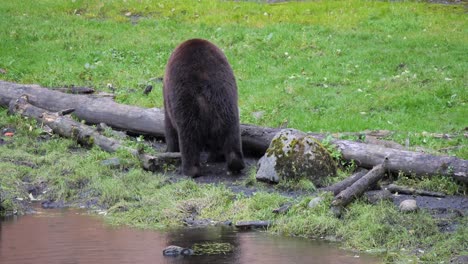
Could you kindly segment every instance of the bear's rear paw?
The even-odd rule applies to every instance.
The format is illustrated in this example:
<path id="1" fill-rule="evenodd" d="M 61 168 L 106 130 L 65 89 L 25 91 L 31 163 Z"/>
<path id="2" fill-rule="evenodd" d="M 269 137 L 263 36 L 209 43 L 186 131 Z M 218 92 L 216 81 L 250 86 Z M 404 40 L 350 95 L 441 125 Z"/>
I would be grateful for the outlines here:
<path id="1" fill-rule="evenodd" d="M 184 167 L 183 170 L 183 174 L 187 176 L 195 178 L 201 176 L 200 173 L 200 168 L 197 166 L 193 166 L 189 167 Z"/>
<path id="2" fill-rule="evenodd" d="M 228 166 L 228 170 L 234 173 L 240 173 L 241 170 L 245 168 L 245 164 L 242 158 L 243 157 L 240 157 L 234 153 L 233 152 L 229 154 L 227 165 Z"/>

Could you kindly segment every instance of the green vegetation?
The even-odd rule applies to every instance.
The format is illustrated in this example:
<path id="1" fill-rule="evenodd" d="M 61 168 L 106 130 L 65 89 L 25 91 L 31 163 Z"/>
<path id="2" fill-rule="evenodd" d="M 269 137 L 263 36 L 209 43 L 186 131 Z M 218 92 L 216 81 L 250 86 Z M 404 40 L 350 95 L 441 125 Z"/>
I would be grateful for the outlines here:
<path id="1" fill-rule="evenodd" d="M 228 253 L 232 251 L 233 247 L 231 244 L 227 243 L 197 243 L 193 245 L 194 254 L 197 255 L 209 255 L 224 254 Z"/>
<path id="2" fill-rule="evenodd" d="M 181 41 L 196 37 L 209 39 L 223 49 L 231 63 L 237 78 L 242 122 L 275 127 L 282 124 L 305 131 L 334 132 L 382 129 L 396 131 L 389 139 L 434 153 L 448 154 L 468 159 L 466 131 L 468 67 L 467 55 L 468 23 L 464 7 L 460 5 L 440 5 L 409 1 L 313 1 L 272 4 L 230 1 L 153 1 L 149 0 L 137 1 L 12 1 L 0 0 L 0 79 L 23 83 L 35 83 L 47 87 L 88 86 L 110 93 L 109 86 L 114 87 L 118 102 L 148 107 L 162 107 L 161 76 L 170 53 Z M 112 223 L 159 229 L 181 226 L 183 218 L 193 215 L 222 221 L 269 219 L 276 223 L 270 231 L 275 233 L 311 237 L 336 237 L 352 249 L 383 253 L 387 262 L 425 261 L 431 263 L 446 261 L 453 255 L 467 254 L 467 218 L 462 216 L 456 233 L 440 233 L 435 221 L 424 211 L 402 215 L 390 204 L 369 205 L 360 199 L 349 206 L 340 220 L 329 211 L 331 197 L 327 196 L 324 203 L 312 209 L 307 207 L 310 197 L 287 198 L 279 194 L 262 191 L 262 186 L 251 177 L 238 184 L 258 187 L 259 191 L 250 196 L 234 192 L 222 185 L 199 185 L 188 179 L 174 181 L 165 176 L 142 171 L 133 156 L 123 152 L 108 154 L 96 148 L 84 149 L 71 140 L 52 135 L 49 139 L 34 121 L 6 115 L 6 110 L 0 110 L 0 129 L 10 127 L 16 129 L 14 137 L 0 137 L 0 212 L 22 211 L 27 200 L 29 187 L 43 186 L 40 192 L 44 199 L 63 200 L 77 205 L 92 201 L 108 212 L 107 219 Z M 449 178 L 417 179 L 400 175 L 397 183 L 452 194 L 466 194 L 466 186 L 461 186 Z M 273 214 L 272 210 L 287 202 L 294 202 L 294 206 L 284 215 Z M 315 189 L 311 182 L 301 182 L 277 188 Z M 118 156 L 121 162 L 118 168 L 101 165 L 101 161 Z M 425 132 L 451 134 L 450 140 L 437 138 Z M 148 83 L 156 87 L 147 97 L 141 92 Z M 126 139 L 126 145 L 143 147 L 135 139 Z M 341 155 L 326 144 L 337 159 Z M 333 182 L 343 178 L 345 174 L 341 173 Z"/>

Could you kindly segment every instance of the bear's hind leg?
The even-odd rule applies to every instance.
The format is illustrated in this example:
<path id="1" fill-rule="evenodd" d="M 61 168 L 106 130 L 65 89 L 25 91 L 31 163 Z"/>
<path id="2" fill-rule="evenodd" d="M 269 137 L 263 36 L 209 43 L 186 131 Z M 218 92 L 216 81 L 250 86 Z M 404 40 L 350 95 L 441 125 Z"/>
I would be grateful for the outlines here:
<path id="1" fill-rule="evenodd" d="M 173 126 L 171 121 L 168 115 L 166 113 L 165 118 L 165 140 L 167 145 L 167 149 L 166 152 L 179 152 L 179 143 L 178 134 L 176 130 Z"/>
<path id="2" fill-rule="evenodd" d="M 231 135 L 227 137 L 227 138 L 224 145 L 224 153 L 227 164 L 228 170 L 235 173 L 239 173 L 241 170 L 245 168 L 245 164 L 243 159 L 243 155 L 241 150 L 240 137 L 236 137 L 236 135 Z"/>
<path id="3" fill-rule="evenodd" d="M 199 144 L 186 135 L 182 133 L 179 138 L 180 142 L 181 153 L 182 159 L 182 173 L 187 176 L 196 177 L 200 176 L 200 148 Z"/>

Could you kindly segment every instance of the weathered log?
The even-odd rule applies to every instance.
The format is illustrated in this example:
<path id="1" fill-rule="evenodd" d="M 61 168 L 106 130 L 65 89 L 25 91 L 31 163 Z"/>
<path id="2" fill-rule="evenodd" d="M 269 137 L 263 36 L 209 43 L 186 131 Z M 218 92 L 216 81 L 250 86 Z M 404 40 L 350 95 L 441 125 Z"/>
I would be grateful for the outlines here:
<path id="1" fill-rule="evenodd" d="M 96 91 L 94 89 L 87 87 L 79 87 L 71 86 L 73 87 L 63 88 L 56 88 L 52 90 L 54 90 L 66 93 L 77 94 L 92 94 Z"/>
<path id="2" fill-rule="evenodd" d="M 321 191 L 326 191 L 331 192 L 335 195 L 339 194 L 339 193 L 347 188 L 360 179 L 368 173 L 368 170 L 364 169 L 362 169 L 351 176 L 345 179 L 344 180 L 334 184 L 333 185 L 318 189 Z"/>
<path id="3" fill-rule="evenodd" d="M 120 104 L 114 102 L 111 98 L 103 97 L 96 95 L 89 95 L 69 94 L 55 91 L 35 85 L 22 85 L 8 82 L 0 81 L 0 106 L 8 107 L 11 100 L 15 100 L 24 94 L 28 95 L 28 102 L 33 105 L 51 112 L 55 112 L 71 108 L 75 109 L 74 115 L 80 119 L 92 124 L 105 123 L 114 128 L 128 131 L 132 133 L 148 135 L 160 137 L 164 137 L 164 113 L 158 109 L 144 109 L 139 107 Z"/>
<path id="4" fill-rule="evenodd" d="M 287 212 L 293 205 L 293 203 L 289 202 L 287 203 L 286 203 L 281 206 L 280 207 L 273 210 L 272 211 L 273 213 L 278 214 L 282 214 Z"/>
<path id="5" fill-rule="evenodd" d="M 17 113 L 23 116 L 33 118 L 45 125 L 51 128 L 53 132 L 64 137 L 76 139 L 82 145 L 91 147 L 92 145 L 96 145 L 107 152 L 114 152 L 121 148 L 125 149 L 134 155 L 138 157 L 141 162 L 142 167 L 147 170 L 154 171 L 158 171 L 169 164 L 176 164 L 180 163 L 180 153 L 162 153 L 154 156 L 145 154 L 137 150 L 126 147 L 118 140 L 104 136 L 99 133 L 93 128 L 72 119 L 59 113 L 52 113 L 32 105 L 28 103 L 27 96 L 21 96 L 19 99 L 10 101 L 9 111 L 12 113 Z"/>
<path id="6" fill-rule="evenodd" d="M 394 173 L 402 172 L 408 175 L 414 174 L 418 176 L 433 175 L 440 175 L 449 176 L 468 184 L 468 160 L 465 160 L 450 156 L 437 156 L 429 154 L 402 150 L 398 150 L 375 145 L 358 143 L 344 140 L 336 140 L 332 142 L 341 150 L 342 155 L 345 160 L 354 160 L 359 167 L 369 168 L 382 163 L 385 157 L 389 157 L 389 162 L 387 166 L 388 170 Z"/>
<path id="7" fill-rule="evenodd" d="M 381 164 L 376 166 L 365 175 L 350 186 L 341 192 L 336 196 L 332 202 L 332 206 L 339 207 L 344 207 L 350 203 L 355 199 L 361 196 L 368 188 L 372 186 L 376 183 L 381 179 L 382 179 L 385 173 L 387 161 L 386 159 L 385 162 Z"/>
<path id="8" fill-rule="evenodd" d="M 30 103 L 41 108 L 54 112 L 71 108 L 75 109 L 74 115 L 88 123 L 94 124 L 105 123 L 116 129 L 125 130 L 132 133 L 160 137 L 164 137 L 164 114 L 162 110 L 154 108 L 149 109 L 119 104 L 108 98 L 97 97 L 92 95 L 80 95 L 66 94 L 51 90 L 35 85 L 24 85 L 0 81 L 0 106 L 8 107 L 9 102 L 18 98 L 24 94 L 28 95 Z M 344 160 L 350 161 L 354 160 L 358 166 L 369 169 L 383 162 L 384 157 L 390 157 L 390 162 L 387 169 L 391 172 L 396 173 L 402 172 L 408 175 L 441 175 L 453 177 L 468 184 L 468 160 L 447 156 L 437 156 L 424 153 L 393 149 L 377 145 L 356 142 L 345 140 L 332 140 L 332 144 L 336 145 L 341 152 Z M 275 135 L 281 129 L 260 127 L 251 125 L 241 125 L 241 130 L 243 149 L 246 154 L 263 155 Z M 320 141 L 325 138 L 325 134 L 309 133 Z"/>
<path id="9" fill-rule="evenodd" d="M 394 184 L 390 184 L 387 186 L 382 187 L 393 193 L 406 194 L 411 194 L 424 196 L 441 197 L 445 197 L 445 194 L 439 192 L 435 192 L 422 190 L 400 186 Z"/>

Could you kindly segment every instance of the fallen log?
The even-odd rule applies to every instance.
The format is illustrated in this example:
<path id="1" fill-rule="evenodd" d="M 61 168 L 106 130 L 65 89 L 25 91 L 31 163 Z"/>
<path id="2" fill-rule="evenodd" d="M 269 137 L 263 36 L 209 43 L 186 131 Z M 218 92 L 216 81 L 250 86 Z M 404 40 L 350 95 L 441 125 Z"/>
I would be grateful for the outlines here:
<path id="1" fill-rule="evenodd" d="M 400 186 L 394 184 L 390 184 L 387 186 L 382 187 L 393 193 L 406 194 L 410 194 L 424 196 L 441 197 L 441 198 L 445 197 L 445 194 L 439 192 L 435 192 L 422 190 Z"/>
<path id="2" fill-rule="evenodd" d="M 468 184 L 468 161 L 451 156 L 436 156 L 431 154 L 386 148 L 378 145 L 365 144 L 342 140 L 336 140 L 332 142 L 340 149 L 342 156 L 345 160 L 354 160 L 359 167 L 367 168 L 371 168 L 378 164 L 382 164 L 386 156 L 390 159 L 386 169 L 394 173 L 402 172 L 407 175 L 425 176 L 426 175 L 431 176 L 438 175 L 449 176 Z"/>
<path id="3" fill-rule="evenodd" d="M 333 185 L 318 189 L 321 191 L 326 191 L 331 192 L 335 195 L 339 194 L 339 193 L 347 188 L 360 179 L 368 173 L 368 170 L 364 169 L 362 169 L 356 173 L 340 182 L 333 184 Z"/>
<path id="4" fill-rule="evenodd" d="M 105 123 L 114 128 L 137 134 L 147 135 L 161 138 L 164 137 L 164 114 L 162 110 L 155 108 L 143 108 L 119 104 L 108 98 L 97 97 L 92 95 L 83 95 L 65 94 L 35 85 L 25 85 L 8 82 L 0 81 L 0 106 L 7 107 L 11 100 L 15 100 L 26 93 L 31 104 L 49 111 L 55 112 L 71 108 L 75 109 L 74 116 L 91 124 Z M 421 176 L 426 175 L 442 175 L 452 177 L 468 184 L 468 160 L 447 156 L 437 156 L 429 154 L 389 148 L 377 145 L 363 143 L 346 140 L 333 140 L 332 143 L 341 151 L 343 159 L 349 161 L 354 160 L 358 166 L 369 169 L 383 162 L 384 157 L 389 157 L 390 161 L 387 168 L 390 172 L 395 173 L 403 172 L 404 174 Z M 241 125 L 241 130 L 243 149 L 245 153 L 257 156 L 263 155 L 268 147 L 272 139 L 280 129 L 260 127 L 251 125 Z M 327 135 L 314 133 L 308 133 L 319 140 L 323 140 Z"/>
<path id="5" fill-rule="evenodd" d="M 278 214 L 283 214 L 287 212 L 293 205 L 293 204 L 289 202 L 287 203 L 286 203 L 281 206 L 280 207 L 273 210 L 272 211 L 273 213 Z"/>
<path id="6" fill-rule="evenodd" d="M 35 85 L 22 85 L 8 82 L 0 81 L 0 105 L 7 108 L 11 100 L 15 100 L 24 94 L 28 95 L 28 102 L 33 105 L 51 112 L 57 112 L 62 110 L 71 108 L 75 109 L 74 116 L 91 124 L 105 123 L 113 128 L 128 131 L 132 133 L 148 135 L 160 137 L 164 137 L 164 113 L 158 109 L 144 109 L 139 107 L 120 104 L 117 103 L 110 98 L 97 95 L 92 95 L 70 94 L 55 91 Z"/>
<path id="7" fill-rule="evenodd" d="M 79 87 L 71 86 L 73 87 L 64 88 L 60 88 L 52 89 L 58 91 L 65 93 L 78 94 L 92 94 L 96 91 L 94 89 L 87 87 Z"/>
<path id="8" fill-rule="evenodd" d="M 356 198 L 360 197 L 367 189 L 377 183 L 381 179 L 382 179 L 385 173 L 387 161 L 386 159 L 385 162 L 381 164 L 376 166 L 361 178 L 344 190 L 339 193 L 334 199 L 331 204 L 335 207 L 344 207 L 350 203 Z"/>
<path id="9" fill-rule="evenodd" d="M 61 136 L 74 139 L 82 145 L 90 147 L 96 145 L 107 152 L 114 152 L 120 149 L 125 149 L 137 157 L 138 157 L 143 168 L 150 171 L 159 171 L 168 164 L 172 164 L 176 165 L 180 163 L 180 153 L 162 153 L 154 156 L 145 154 L 137 150 L 123 146 L 121 142 L 115 139 L 104 136 L 97 132 L 94 128 L 73 120 L 70 117 L 63 115 L 63 112 L 53 113 L 29 104 L 27 96 L 21 96 L 19 99 L 10 101 L 9 112 L 19 114 L 26 117 L 34 118 L 39 122 L 51 128 L 53 132 Z M 72 110 L 68 110 L 64 113 L 70 113 Z"/>

